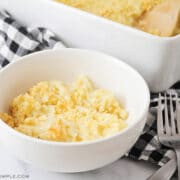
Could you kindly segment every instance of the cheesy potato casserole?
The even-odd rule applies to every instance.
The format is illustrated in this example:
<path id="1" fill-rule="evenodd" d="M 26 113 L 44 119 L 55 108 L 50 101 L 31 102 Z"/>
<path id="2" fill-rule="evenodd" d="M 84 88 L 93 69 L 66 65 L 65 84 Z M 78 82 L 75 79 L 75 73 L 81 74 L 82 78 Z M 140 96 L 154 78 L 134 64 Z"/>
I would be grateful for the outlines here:
<path id="1" fill-rule="evenodd" d="M 72 142 L 89 141 L 112 135 L 127 127 L 126 120 L 128 117 L 128 113 L 113 95 L 112 93 L 104 89 L 95 89 L 91 81 L 85 76 L 80 76 L 71 84 L 66 84 L 60 81 L 47 81 L 41 82 L 31 88 L 25 93 L 20 95 L 13 99 L 9 109 L 9 113 L 0 113 L 0 118 L 13 128 L 20 132 L 33 137 L 51 141 Z"/>
<path id="2" fill-rule="evenodd" d="M 172 36 L 180 33 L 179 15 L 180 11 L 180 0 L 55 0 L 61 2 L 67 5 L 95 14 L 126 25 L 132 26 L 155 35 L 164 36 Z M 152 15 L 146 14 L 147 13 L 154 9 L 152 8 L 156 8 Z"/>

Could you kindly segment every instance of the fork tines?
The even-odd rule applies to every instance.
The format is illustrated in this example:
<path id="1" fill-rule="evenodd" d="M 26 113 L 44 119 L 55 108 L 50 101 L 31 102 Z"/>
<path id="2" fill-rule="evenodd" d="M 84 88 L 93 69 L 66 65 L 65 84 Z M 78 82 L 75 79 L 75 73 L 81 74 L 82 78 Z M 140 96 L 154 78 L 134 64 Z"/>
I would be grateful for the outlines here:
<path id="1" fill-rule="evenodd" d="M 158 135 L 164 135 L 162 134 L 171 135 L 176 135 L 180 134 L 180 107 L 179 103 L 178 94 L 174 91 L 168 91 L 168 93 L 162 93 L 163 95 L 162 97 L 161 93 L 159 93 L 158 106 L 158 120 L 157 124 L 158 128 Z"/>

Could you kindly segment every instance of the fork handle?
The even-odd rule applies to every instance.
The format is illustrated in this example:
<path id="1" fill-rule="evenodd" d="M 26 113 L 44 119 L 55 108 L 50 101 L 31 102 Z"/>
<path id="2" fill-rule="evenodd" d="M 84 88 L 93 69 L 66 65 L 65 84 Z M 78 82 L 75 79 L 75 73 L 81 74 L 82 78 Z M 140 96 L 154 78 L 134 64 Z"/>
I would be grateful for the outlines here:
<path id="1" fill-rule="evenodd" d="M 153 174 L 148 178 L 146 179 L 149 180 L 170 180 L 170 179 L 174 173 L 176 169 L 176 159 L 174 158 L 172 159 L 159 169 Z"/>
<path id="2" fill-rule="evenodd" d="M 178 168 L 177 167 L 178 171 L 178 180 L 180 180 L 180 148 L 175 148 L 176 156 L 177 162 L 177 166 Z"/>

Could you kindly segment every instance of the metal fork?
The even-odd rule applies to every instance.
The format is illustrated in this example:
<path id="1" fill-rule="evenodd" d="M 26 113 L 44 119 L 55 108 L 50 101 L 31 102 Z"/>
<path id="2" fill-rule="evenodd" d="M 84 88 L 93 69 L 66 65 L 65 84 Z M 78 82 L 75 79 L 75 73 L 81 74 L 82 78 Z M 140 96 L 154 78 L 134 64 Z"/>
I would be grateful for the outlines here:
<path id="1" fill-rule="evenodd" d="M 165 92 L 164 97 L 164 109 L 163 106 L 161 98 L 161 94 L 159 94 L 159 100 L 158 105 L 159 103 L 158 109 L 158 113 L 157 126 L 159 141 L 163 144 L 174 149 L 176 153 L 177 164 L 178 168 L 178 180 L 180 180 L 180 106 L 177 93 L 175 95 L 175 109 L 173 106 L 173 98 L 172 91 L 170 91 L 169 96 L 169 113 L 168 110 L 167 99 L 167 95 Z M 164 122 L 163 119 L 163 113 L 164 115 Z"/>
<path id="2" fill-rule="evenodd" d="M 148 180 L 159 180 L 161 179 L 166 180 L 164 179 L 169 180 L 172 175 L 173 175 L 175 170 L 176 170 L 176 162 L 178 166 L 178 180 L 180 180 L 180 106 L 178 98 L 178 96 L 176 93 L 174 98 L 175 100 L 175 108 L 174 110 L 173 103 L 172 91 L 170 91 L 169 96 L 169 113 L 168 110 L 167 99 L 167 95 L 165 92 L 164 97 L 164 106 L 162 103 L 162 99 L 161 94 L 159 94 L 158 107 L 158 113 L 157 124 L 158 136 L 160 143 L 165 145 L 174 149 L 176 153 L 176 160 L 174 159 L 171 160 L 161 168 L 158 171 L 148 178 Z M 164 119 L 163 117 L 164 114 Z"/>

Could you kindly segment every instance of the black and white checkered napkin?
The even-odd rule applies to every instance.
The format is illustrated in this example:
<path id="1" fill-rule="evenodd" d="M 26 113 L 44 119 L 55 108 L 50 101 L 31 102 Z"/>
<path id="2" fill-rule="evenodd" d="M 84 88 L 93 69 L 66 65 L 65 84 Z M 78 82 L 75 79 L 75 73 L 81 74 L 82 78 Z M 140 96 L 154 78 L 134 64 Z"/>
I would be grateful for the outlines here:
<path id="1" fill-rule="evenodd" d="M 57 38 L 55 34 L 44 28 L 40 28 L 32 29 L 25 27 L 19 24 L 10 14 L 3 10 L 0 14 L 0 68 L 4 67 L 4 66 L 27 54 L 46 49 L 59 48 L 65 47 L 63 43 Z M 131 158 L 135 159 L 148 161 L 152 162 L 161 166 L 174 156 L 174 152 L 168 148 L 160 144 L 158 140 L 157 133 L 156 120 L 157 116 L 156 111 L 157 113 L 157 105 L 158 95 L 155 93 L 151 93 L 151 103 L 149 113 L 149 117 L 143 132 L 139 138 L 134 146 L 127 155 Z M 173 88 L 175 93 L 178 93 L 178 88 L 180 88 L 180 84 L 177 83 Z"/>

